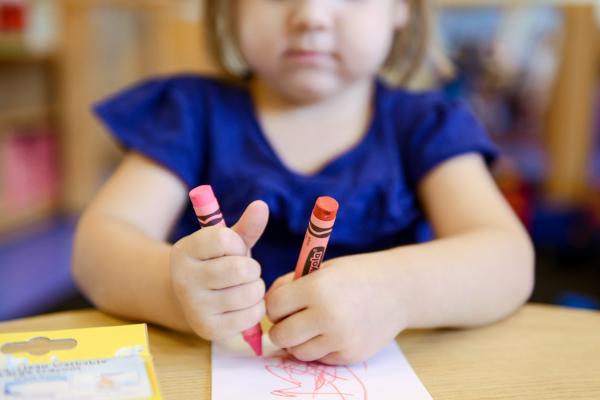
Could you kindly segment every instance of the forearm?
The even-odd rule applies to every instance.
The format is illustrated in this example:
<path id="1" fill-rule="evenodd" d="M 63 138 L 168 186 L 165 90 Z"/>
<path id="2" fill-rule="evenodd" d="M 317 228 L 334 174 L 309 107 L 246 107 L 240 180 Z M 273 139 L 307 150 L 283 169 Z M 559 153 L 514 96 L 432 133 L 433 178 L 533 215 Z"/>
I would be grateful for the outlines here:
<path id="1" fill-rule="evenodd" d="M 73 272 L 78 285 L 87 297 L 100 309 L 128 318 L 156 323 L 174 329 L 185 331 L 189 329 L 171 285 L 169 266 L 170 244 L 149 237 L 125 222 L 113 217 L 96 213 L 88 213 L 83 216 L 79 224 L 74 247 Z"/>
<path id="2" fill-rule="evenodd" d="M 473 326 L 492 322 L 508 315 L 526 301 L 531 292 L 533 284 L 533 249 L 525 233 L 518 230 L 479 229 L 427 243 L 400 247 L 368 255 L 371 265 L 382 270 L 381 276 L 387 277 L 382 283 L 389 291 L 390 299 L 398 302 L 398 309 L 407 310 L 398 318 L 405 318 L 408 327 L 415 328 Z"/>

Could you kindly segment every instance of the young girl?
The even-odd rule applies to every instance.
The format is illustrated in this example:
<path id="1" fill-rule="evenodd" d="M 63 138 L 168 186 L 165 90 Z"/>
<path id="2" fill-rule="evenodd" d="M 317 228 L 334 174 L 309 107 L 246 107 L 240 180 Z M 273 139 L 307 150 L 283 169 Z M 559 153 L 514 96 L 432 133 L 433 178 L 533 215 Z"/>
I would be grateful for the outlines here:
<path id="1" fill-rule="evenodd" d="M 126 317 L 153 322 L 212 340 L 230 337 L 256 324 L 266 314 L 274 324 L 269 334 L 273 342 L 301 360 L 338 364 L 356 363 L 374 354 L 406 328 L 472 327 L 498 320 L 515 311 L 529 297 L 533 283 L 533 252 L 528 236 L 496 188 L 485 165 L 495 158 L 495 149 L 468 108 L 437 93 L 416 94 L 388 86 L 379 76 L 384 73 L 406 78 L 423 55 L 428 21 L 426 0 L 208 0 L 206 17 L 214 52 L 234 79 L 222 80 L 193 75 L 151 79 L 98 105 L 96 112 L 130 153 L 81 218 L 75 243 L 74 274 L 83 291 L 100 309 Z M 341 206 L 322 270 L 294 281 L 291 276 L 315 198 L 326 194 L 338 200 Z M 231 227 L 199 229 L 188 198 L 188 191 L 199 184 L 211 184 Z M 435 240 L 421 242 L 426 218 L 435 230 Z"/>

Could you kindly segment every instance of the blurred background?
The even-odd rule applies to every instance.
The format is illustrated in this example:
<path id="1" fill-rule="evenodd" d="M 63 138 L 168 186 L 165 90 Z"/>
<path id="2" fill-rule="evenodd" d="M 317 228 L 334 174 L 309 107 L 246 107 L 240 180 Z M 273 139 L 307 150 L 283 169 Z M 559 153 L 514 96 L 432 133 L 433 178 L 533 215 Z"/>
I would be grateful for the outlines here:
<path id="1" fill-rule="evenodd" d="M 87 306 L 70 278 L 70 255 L 74 229 L 79 213 L 118 163 L 122 154 L 90 113 L 91 104 L 126 85 L 152 75 L 182 71 L 217 72 L 212 61 L 206 58 L 202 38 L 199 0 L 0 0 L 0 320 Z M 600 34 L 600 8 L 596 0 L 437 0 L 439 28 L 430 61 L 410 85 L 416 91 L 437 85 L 452 97 L 468 99 L 504 153 L 493 171 L 499 186 L 531 233 L 537 250 L 537 281 L 532 301 L 600 309 Z"/>

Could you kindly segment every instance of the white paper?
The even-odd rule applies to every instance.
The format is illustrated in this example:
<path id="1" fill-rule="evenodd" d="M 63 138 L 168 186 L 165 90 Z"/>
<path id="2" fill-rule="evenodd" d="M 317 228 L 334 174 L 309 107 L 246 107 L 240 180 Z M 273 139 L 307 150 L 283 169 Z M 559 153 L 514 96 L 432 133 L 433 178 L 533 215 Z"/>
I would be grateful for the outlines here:
<path id="1" fill-rule="evenodd" d="M 227 342 L 212 344 L 212 400 L 242 399 L 247 400 L 274 400 L 283 398 L 321 400 L 387 400 L 392 399 L 433 400 L 402 353 L 395 341 L 375 356 L 363 363 L 350 366 L 330 366 L 315 362 L 307 363 L 296 360 L 280 349 L 276 348 L 265 333 L 263 337 L 264 357 L 256 357 L 240 336 Z"/>

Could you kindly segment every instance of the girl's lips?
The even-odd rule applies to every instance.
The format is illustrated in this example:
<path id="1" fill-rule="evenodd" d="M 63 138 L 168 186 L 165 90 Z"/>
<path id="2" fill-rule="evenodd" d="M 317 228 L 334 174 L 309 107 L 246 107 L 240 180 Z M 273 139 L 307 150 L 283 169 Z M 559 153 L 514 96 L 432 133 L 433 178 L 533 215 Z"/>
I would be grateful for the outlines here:
<path id="1" fill-rule="evenodd" d="M 290 50 L 285 53 L 285 58 L 292 61 L 301 63 L 305 63 L 309 64 L 327 62 L 333 60 L 333 54 L 329 52 L 316 51 L 298 50 Z"/>

